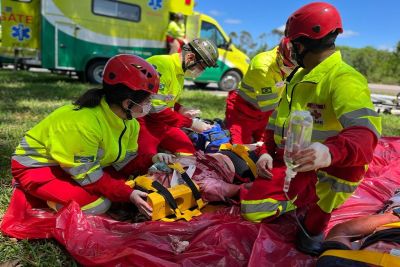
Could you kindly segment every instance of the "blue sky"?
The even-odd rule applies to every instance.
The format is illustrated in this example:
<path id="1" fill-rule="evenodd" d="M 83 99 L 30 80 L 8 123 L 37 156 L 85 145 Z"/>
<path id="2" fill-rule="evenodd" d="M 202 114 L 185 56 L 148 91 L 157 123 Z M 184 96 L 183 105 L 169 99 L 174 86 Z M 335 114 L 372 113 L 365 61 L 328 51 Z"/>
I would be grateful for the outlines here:
<path id="1" fill-rule="evenodd" d="M 339 11 L 342 17 L 344 32 L 337 40 L 337 44 L 358 48 L 369 46 L 392 51 L 400 40 L 400 0 L 329 0 L 328 2 L 334 5 Z M 239 33 L 243 30 L 250 32 L 255 40 L 262 33 L 269 33 L 276 28 L 283 27 L 289 15 L 302 6 L 313 1 L 301 0 L 251 0 L 247 1 L 221 0 L 197 0 L 195 9 L 200 12 L 214 17 L 220 24 L 228 34 L 233 31 Z M 266 40 L 270 48 L 278 42 L 277 37 L 271 35 L 267 35 Z"/>

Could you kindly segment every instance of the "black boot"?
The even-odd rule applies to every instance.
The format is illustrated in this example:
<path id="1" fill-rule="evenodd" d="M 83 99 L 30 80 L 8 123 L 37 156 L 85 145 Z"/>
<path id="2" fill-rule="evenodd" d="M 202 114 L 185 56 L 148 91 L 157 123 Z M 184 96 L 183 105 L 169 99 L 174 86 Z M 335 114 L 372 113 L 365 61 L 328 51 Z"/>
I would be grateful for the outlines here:
<path id="1" fill-rule="evenodd" d="M 324 239 L 323 233 L 320 234 L 315 236 L 307 236 L 307 234 L 300 228 L 297 233 L 296 244 L 296 248 L 300 251 L 306 254 L 312 255 L 313 256 L 317 256 L 321 254 L 322 250 L 322 243 Z"/>

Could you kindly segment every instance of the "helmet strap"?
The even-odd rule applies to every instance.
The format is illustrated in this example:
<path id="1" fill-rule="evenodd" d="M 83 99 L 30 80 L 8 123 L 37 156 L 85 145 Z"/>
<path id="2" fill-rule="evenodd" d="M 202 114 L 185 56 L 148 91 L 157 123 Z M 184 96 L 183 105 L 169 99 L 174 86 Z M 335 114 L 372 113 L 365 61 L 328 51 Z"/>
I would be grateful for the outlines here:
<path id="1" fill-rule="evenodd" d="M 186 59 L 185 61 L 186 56 L 189 52 L 192 53 L 193 53 L 193 52 L 189 50 L 190 51 L 183 51 L 182 54 L 182 67 L 184 72 L 189 69 L 190 69 L 195 66 L 200 62 L 195 59 L 194 62 L 187 65 L 186 64 Z"/>
<path id="2" fill-rule="evenodd" d="M 187 67 L 191 67 L 190 66 L 186 66 L 186 62 L 185 60 L 186 56 L 190 51 L 191 53 L 191 50 L 189 46 L 187 45 L 183 45 L 181 55 L 182 53 L 182 68 L 184 72 L 189 68 Z"/>
<path id="3" fill-rule="evenodd" d="M 131 108 L 132 108 L 134 104 L 131 102 L 130 102 L 127 108 L 128 109 L 123 108 L 122 104 L 121 106 L 122 108 L 125 112 L 127 119 L 130 120 L 133 118 L 131 114 Z"/>
<path id="4" fill-rule="evenodd" d="M 304 58 L 307 52 L 309 51 L 307 47 L 305 45 L 302 53 L 299 52 L 298 45 L 293 45 L 293 52 L 295 59 L 297 63 L 300 67 L 305 68 L 304 63 Z"/>

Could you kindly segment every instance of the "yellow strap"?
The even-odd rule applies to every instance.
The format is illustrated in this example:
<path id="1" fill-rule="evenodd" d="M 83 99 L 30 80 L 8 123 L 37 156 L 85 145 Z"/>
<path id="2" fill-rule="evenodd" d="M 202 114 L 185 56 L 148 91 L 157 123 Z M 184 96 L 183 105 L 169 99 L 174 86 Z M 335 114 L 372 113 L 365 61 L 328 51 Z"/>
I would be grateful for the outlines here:
<path id="1" fill-rule="evenodd" d="M 391 255 L 391 254 L 372 251 L 364 250 L 327 250 L 319 257 L 328 256 L 334 256 L 342 258 L 349 259 L 379 266 L 386 267 L 400 267 L 400 257 Z"/>
<path id="2" fill-rule="evenodd" d="M 174 162 L 176 163 L 169 164 L 168 166 L 173 169 L 177 171 L 181 174 L 185 172 L 184 168 L 183 167 L 179 162 Z"/>
<path id="3" fill-rule="evenodd" d="M 200 199 L 196 200 L 196 202 L 198 206 L 199 209 L 203 208 L 205 205 L 202 199 L 203 198 L 198 198 Z"/>
<path id="4" fill-rule="evenodd" d="M 161 221 L 170 222 L 176 221 L 180 219 L 185 219 L 186 221 L 190 221 L 193 217 L 198 216 L 202 214 L 200 210 L 199 209 L 189 210 L 183 211 L 183 212 L 178 209 L 177 208 L 174 212 L 175 217 L 169 218 L 165 217 L 160 219 Z"/>
<path id="5" fill-rule="evenodd" d="M 147 190 L 156 191 L 157 191 L 152 185 L 153 181 L 152 179 L 145 175 L 141 176 L 136 177 L 134 180 L 128 180 L 124 183 L 126 184 L 132 188 L 136 187 L 134 186 L 139 186 Z"/>
<path id="6" fill-rule="evenodd" d="M 131 188 L 134 188 L 135 186 L 135 181 L 133 180 L 128 180 L 124 183 L 127 185 Z"/>
<path id="7" fill-rule="evenodd" d="M 225 143 L 220 146 L 220 150 L 229 150 L 233 152 L 243 159 L 249 167 L 255 178 L 256 176 L 257 178 L 257 169 L 256 165 L 253 160 L 249 157 L 249 149 L 245 145 L 239 144 L 235 144 L 233 145 L 229 143 Z"/>
<path id="8" fill-rule="evenodd" d="M 381 226 L 383 227 L 396 228 L 400 228 L 400 222 L 395 222 L 393 223 L 389 223 Z"/>

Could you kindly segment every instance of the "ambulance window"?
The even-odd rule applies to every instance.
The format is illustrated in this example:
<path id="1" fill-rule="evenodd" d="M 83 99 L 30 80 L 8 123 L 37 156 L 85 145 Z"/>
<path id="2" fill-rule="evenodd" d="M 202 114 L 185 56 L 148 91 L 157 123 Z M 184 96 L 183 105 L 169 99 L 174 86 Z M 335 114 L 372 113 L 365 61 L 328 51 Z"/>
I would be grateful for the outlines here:
<path id="1" fill-rule="evenodd" d="M 137 22 L 140 21 L 141 11 L 140 6 L 136 5 L 108 0 L 93 0 L 92 5 L 92 12 L 97 15 L 99 15 L 121 19 Z"/>
<path id="2" fill-rule="evenodd" d="M 214 24 L 213 24 L 203 21 L 202 23 L 200 37 L 203 38 L 208 39 L 214 42 L 217 46 L 218 47 L 222 47 L 226 44 L 226 40 L 225 39 L 221 33 Z"/>

